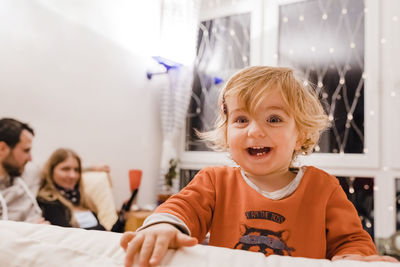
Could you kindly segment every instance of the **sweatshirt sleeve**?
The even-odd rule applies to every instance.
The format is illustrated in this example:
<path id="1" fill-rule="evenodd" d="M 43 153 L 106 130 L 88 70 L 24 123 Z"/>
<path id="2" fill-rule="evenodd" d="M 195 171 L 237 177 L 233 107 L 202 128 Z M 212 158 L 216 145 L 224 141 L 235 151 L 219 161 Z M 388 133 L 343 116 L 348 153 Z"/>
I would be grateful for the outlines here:
<path id="1" fill-rule="evenodd" d="M 209 230 L 211 224 L 215 202 L 215 188 L 212 180 L 211 167 L 200 171 L 187 186 L 178 193 L 170 198 L 156 209 L 155 213 L 168 213 L 177 217 L 187 226 L 192 236 L 198 239 L 198 242 L 201 243 Z"/>
<path id="2" fill-rule="evenodd" d="M 377 254 L 375 246 L 370 236 L 362 227 L 360 219 L 354 205 L 348 200 L 346 195 L 338 183 L 327 203 L 326 225 L 327 227 L 326 231 L 327 241 L 327 258 L 331 259 L 334 255 L 357 254 L 365 256 Z"/>

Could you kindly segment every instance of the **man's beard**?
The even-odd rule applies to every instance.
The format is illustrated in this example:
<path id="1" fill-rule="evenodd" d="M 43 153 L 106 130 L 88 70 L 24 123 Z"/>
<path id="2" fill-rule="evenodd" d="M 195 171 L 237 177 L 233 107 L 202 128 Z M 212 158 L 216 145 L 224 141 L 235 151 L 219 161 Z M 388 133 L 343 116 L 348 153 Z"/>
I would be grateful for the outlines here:
<path id="1" fill-rule="evenodd" d="M 24 169 L 25 168 L 21 168 L 17 166 L 15 166 L 12 162 L 10 154 L 2 163 L 2 165 L 3 169 L 7 172 L 9 176 L 13 178 L 13 177 L 17 177 L 21 176 Z"/>

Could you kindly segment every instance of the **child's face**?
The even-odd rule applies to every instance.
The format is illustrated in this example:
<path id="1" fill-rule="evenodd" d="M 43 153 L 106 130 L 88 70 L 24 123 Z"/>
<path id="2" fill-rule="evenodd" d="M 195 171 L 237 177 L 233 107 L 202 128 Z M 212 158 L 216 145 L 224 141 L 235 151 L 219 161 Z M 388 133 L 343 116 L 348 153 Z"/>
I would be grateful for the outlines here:
<path id="1" fill-rule="evenodd" d="M 228 110 L 227 141 L 232 158 L 246 173 L 254 178 L 287 172 L 292 159 L 293 151 L 300 148 L 299 136 L 293 116 L 289 115 L 286 110 L 282 97 L 278 91 L 274 90 L 261 102 L 253 117 L 244 109 L 244 104 L 239 102 L 238 98 L 234 96 L 228 96 L 225 100 Z"/>

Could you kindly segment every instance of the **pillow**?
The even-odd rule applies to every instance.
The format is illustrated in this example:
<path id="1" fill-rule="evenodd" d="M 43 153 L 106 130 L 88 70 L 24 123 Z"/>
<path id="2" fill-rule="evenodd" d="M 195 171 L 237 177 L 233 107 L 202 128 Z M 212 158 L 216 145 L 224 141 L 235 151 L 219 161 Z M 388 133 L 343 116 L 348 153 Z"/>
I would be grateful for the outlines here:
<path id="1" fill-rule="evenodd" d="M 82 180 L 84 188 L 85 195 L 90 196 L 96 206 L 98 210 L 97 215 L 100 223 L 109 231 L 117 220 L 117 213 L 113 196 L 111 185 L 111 181 L 108 173 L 104 172 L 95 172 L 89 171 L 87 172 L 83 172 L 82 176 Z"/>

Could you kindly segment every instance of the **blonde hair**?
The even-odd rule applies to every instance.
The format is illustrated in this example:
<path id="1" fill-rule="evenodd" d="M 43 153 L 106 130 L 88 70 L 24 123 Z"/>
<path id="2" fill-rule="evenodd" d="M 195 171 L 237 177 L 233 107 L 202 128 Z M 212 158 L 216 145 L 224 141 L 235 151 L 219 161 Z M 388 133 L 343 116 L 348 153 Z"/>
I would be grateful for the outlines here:
<path id="1" fill-rule="evenodd" d="M 57 165 L 63 162 L 70 157 L 72 157 L 76 159 L 78 163 L 78 169 L 80 176 L 78 181 L 79 185 L 79 190 L 81 194 L 81 198 L 80 205 L 85 208 L 97 213 L 96 207 L 89 197 L 84 196 L 84 189 L 83 184 L 81 181 L 82 174 L 81 159 L 73 150 L 64 148 L 60 148 L 54 151 L 46 163 L 41 176 L 41 183 L 40 188 L 38 194 L 38 198 L 41 198 L 47 201 L 54 201 L 58 200 L 65 206 L 69 209 L 71 213 L 71 217 L 70 224 L 74 227 L 79 227 L 73 215 L 73 204 L 62 195 L 59 190 L 55 187 L 54 180 L 54 170 Z"/>
<path id="2" fill-rule="evenodd" d="M 302 138 L 303 142 L 299 151 L 294 151 L 293 158 L 299 154 L 308 154 L 312 153 L 313 149 L 318 142 L 321 132 L 327 128 L 328 123 L 328 119 L 315 91 L 308 82 L 303 82 L 295 78 L 292 70 L 288 68 L 261 66 L 252 66 L 244 69 L 233 75 L 222 90 L 219 97 L 218 104 L 219 108 L 214 130 L 206 132 L 197 132 L 200 138 L 207 142 L 212 149 L 219 151 L 226 151 L 228 147 L 227 142 L 227 134 L 228 108 L 225 102 L 226 96 L 236 96 L 245 106 L 246 111 L 251 114 L 255 114 L 256 110 L 263 100 L 274 90 L 278 90 L 284 101 L 290 115 L 293 116 L 296 126 Z"/>

